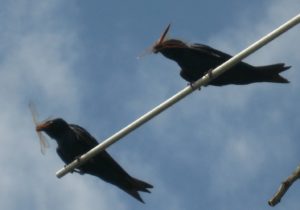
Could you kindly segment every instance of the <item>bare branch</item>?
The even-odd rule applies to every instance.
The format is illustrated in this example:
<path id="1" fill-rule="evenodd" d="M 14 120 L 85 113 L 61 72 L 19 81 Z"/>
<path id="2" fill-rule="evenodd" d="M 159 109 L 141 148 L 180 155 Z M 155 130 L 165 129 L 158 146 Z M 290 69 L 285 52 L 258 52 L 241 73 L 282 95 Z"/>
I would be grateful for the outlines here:
<path id="1" fill-rule="evenodd" d="M 270 206 L 274 206 L 279 203 L 281 199 L 287 191 L 292 184 L 299 178 L 300 178 L 300 164 L 293 173 L 284 181 L 283 181 L 278 190 L 274 195 L 268 202 L 268 203 Z"/>

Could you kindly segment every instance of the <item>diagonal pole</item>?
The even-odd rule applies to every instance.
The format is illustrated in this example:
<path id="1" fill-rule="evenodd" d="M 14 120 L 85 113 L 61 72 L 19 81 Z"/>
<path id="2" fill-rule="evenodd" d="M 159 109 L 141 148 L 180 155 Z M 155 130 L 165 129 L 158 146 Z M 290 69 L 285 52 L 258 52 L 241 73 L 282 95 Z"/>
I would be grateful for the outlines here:
<path id="1" fill-rule="evenodd" d="M 204 85 L 208 84 L 210 81 L 226 71 L 246 57 L 268 43 L 300 22 L 300 14 L 299 14 L 288 21 L 270 33 L 265 36 L 242 51 L 221 65 L 216 68 L 211 72 L 209 74 L 205 75 L 190 86 L 186 87 L 173 96 L 162 103 L 128 125 L 108 138 L 92 149 L 57 172 L 56 175 L 59 178 L 63 177 L 64 175 L 73 170 L 77 167 L 85 163 L 89 159 L 93 157 L 128 134 L 136 129 L 162 112 L 182 99 L 194 91 Z"/>

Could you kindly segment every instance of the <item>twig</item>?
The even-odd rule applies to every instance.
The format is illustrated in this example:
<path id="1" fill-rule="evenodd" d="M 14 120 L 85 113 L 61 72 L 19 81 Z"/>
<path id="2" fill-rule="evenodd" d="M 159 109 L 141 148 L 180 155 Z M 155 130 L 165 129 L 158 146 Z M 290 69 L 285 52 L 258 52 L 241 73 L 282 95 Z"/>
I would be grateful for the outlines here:
<path id="1" fill-rule="evenodd" d="M 268 203 L 270 206 L 274 206 L 279 203 L 281 199 L 287 191 L 292 184 L 299 178 L 300 178 L 300 164 L 293 173 L 284 181 L 283 181 L 278 190 L 274 195 L 268 202 Z"/>

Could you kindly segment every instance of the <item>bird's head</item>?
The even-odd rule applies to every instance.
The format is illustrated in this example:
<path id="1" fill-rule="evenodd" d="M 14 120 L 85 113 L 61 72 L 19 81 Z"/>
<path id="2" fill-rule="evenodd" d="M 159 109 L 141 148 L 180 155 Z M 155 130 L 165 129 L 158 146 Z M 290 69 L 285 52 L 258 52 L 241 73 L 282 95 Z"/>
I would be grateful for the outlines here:
<path id="1" fill-rule="evenodd" d="M 168 49 L 175 48 L 186 48 L 188 47 L 185 43 L 180 40 L 174 39 L 167 39 L 165 38 L 170 28 L 170 24 L 169 24 L 159 39 L 154 45 L 152 48 L 152 52 L 156 53 L 163 52 Z"/>
<path id="2" fill-rule="evenodd" d="M 55 118 L 57 119 L 48 120 L 44 122 L 37 125 L 36 127 L 36 131 L 39 132 L 43 131 L 48 134 L 51 138 L 56 139 L 64 135 L 64 134 L 69 128 L 69 126 L 67 122 L 60 118 Z"/>

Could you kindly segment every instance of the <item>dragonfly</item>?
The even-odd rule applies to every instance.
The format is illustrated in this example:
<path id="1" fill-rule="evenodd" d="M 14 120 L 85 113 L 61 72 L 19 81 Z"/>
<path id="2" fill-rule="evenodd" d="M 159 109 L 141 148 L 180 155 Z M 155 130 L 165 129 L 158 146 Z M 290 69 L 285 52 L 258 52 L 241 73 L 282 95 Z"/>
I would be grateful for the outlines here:
<path id="1" fill-rule="evenodd" d="M 46 121 L 50 119 L 48 118 L 40 122 L 38 120 L 38 113 L 35 104 L 33 102 L 29 102 L 29 109 L 31 113 L 33 122 L 35 126 L 36 132 L 39 140 L 41 153 L 44 155 L 46 154 L 46 151 L 48 147 L 49 149 L 49 144 L 45 136 L 42 132 L 37 130 L 36 128 L 40 125 L 44 123 Z"/>

